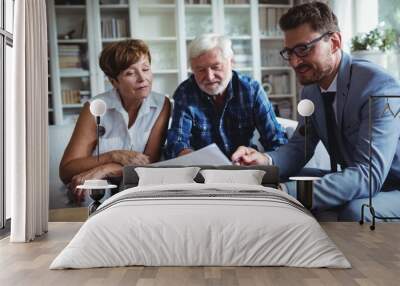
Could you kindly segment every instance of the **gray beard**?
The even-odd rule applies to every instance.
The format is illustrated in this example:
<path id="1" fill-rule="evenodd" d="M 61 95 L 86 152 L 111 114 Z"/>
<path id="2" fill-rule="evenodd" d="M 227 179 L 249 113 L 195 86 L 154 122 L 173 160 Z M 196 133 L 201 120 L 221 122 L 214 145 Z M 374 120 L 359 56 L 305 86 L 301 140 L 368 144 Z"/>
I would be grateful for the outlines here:
<path id="1" fill-rule="evenodd" d="M 210 94 L 210 96 L 216 97 L 223 94 L 227 88 L 232 78 L 232 71 L 231 71 L 229 76 L 226 80 L 226 82 L 224 82 L 224 86 L 223 90 L 216 94 Z"/>

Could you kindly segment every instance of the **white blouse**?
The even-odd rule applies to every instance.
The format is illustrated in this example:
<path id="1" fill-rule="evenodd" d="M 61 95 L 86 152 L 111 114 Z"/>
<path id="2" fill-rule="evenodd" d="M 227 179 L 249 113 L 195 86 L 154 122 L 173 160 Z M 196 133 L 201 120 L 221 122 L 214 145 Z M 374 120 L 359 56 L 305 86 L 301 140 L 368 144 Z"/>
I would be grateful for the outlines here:
<path id="1" fill-rule="evenodd" d="M 114 150 L 130 150 L 143 153 L 153 126 L 158 118 L 163 107 L 166 96 L 160 93 L 152 92 L 149 95 L 143 102 L 140 108 L 136 119 L 133 125 L 128 129 L 129 117 L 127 112 L 123 106 L 119 94 L 114 88 L 93 98 L 89 101 L 92 101 L 99 98 L 105 101 L 107 105 L 107 110 L 104 116 L 101 117 L 100 125 L 105 126 L 105 131 L 104 135 L 100 137 L 100 154 Z M 93 151 L 93 155 L 97 154 L 97 144 Z"/>

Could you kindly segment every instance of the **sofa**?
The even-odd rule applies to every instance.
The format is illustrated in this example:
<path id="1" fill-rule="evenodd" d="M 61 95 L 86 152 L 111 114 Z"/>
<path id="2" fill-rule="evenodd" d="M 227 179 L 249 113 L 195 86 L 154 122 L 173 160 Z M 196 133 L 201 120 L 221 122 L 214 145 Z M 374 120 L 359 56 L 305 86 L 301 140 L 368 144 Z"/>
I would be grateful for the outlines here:
<path id="1" fill-rule="evenodd" d="M 49 183 L 49 205 L 50 209 L 67 207 L 71 205 L 70 201 L 67 195 L 67 189 L 62 182 L 59 177 L 59 165 L 64 151 L 69 141 L 73 131 L 75 125 L 71 124 L 69 125 L 53 125 L 49 126 Z"/>
<path id="2" fill-rule="evenodd" d="M 72 134 L 74 128 L 74 124 L 69 124 L 67 125 L 53 125 L 49 126 L 49 155 L 50 159 L 49 166 L 50 170 L 49 177 L 50 175 L 49 184 L 49 203 L 50 209 L 75 206 L 68 196 L 67 189 L 59 177 L 59 164 L 63 154 Z M 330 168 L 329 157 L 326 150 L 323 145 L 319 142 L 315 154 L 306 166 L 311 168 L 328 169 Z M 297 126 L 297 121 L 282 118 L 278 118 L 278 120 L 285 129 L 289 137 L 292 135 Z M 253 142 L 258 146 L 259 150 L 263 150 L 257 139 L 259 136 L 256 131 L 253 140 Z M 83 203 L 84 207 L 89 204 L 91 200 L 87 197 Z"/>

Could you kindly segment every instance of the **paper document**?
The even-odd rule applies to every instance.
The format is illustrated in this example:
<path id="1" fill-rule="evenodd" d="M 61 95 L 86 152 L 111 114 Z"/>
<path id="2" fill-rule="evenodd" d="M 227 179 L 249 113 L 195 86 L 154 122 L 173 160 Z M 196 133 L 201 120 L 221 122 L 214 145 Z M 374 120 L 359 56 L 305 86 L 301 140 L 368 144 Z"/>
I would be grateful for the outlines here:
<path id="1" fill-rule="evenodd" d="M 151 164 L 153 166 L 163 166 L 167 165 L 171 166 L 175 166 L 202 165 L 232 165 L 232 163 L 218 147 L 215 143 L 214 143 L 203 148 L 193 152 L 176 158 L 155 163 Z"/>

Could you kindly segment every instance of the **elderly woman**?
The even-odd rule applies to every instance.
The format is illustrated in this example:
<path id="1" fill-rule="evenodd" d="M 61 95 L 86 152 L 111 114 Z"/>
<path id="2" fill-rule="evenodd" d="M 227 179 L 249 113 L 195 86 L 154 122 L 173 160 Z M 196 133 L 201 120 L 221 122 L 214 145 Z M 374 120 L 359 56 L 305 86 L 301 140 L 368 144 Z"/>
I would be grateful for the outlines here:
<path id="1" fill-rule="evenodd" d="M 170 103 L 168 98 L 164 95 L 151 91 L 153 76 L 151 69 L 151 58 L 148 46 L 142 40 L 126 40 L 109 45 L 102 50 L 100 57 L 100 66 L 113 86 L 112 90 L 96 96 L 92 100 L 100 98 L 106 102 L 107 110 L 102 119 L 101 125 L 106 129 L 100 140 L 100 155 L 98 160 L 96 154 L 97 143 L 95 119 L 89 109 L 89 102 L 84 105 L 69 143 L 62 158 L 59 171 L 61 180 L 68 186 L 79 202 L 83 198 L 84 194 L 75 188 L 87 179 L 99 179 L 111 176 L 117 176 L 122 175 L 122 166 L 135 164 L 140 165 L 151 163 L 159 160 L 162 146 L 165 140 L 166 131 L 170 114 Z"/>

